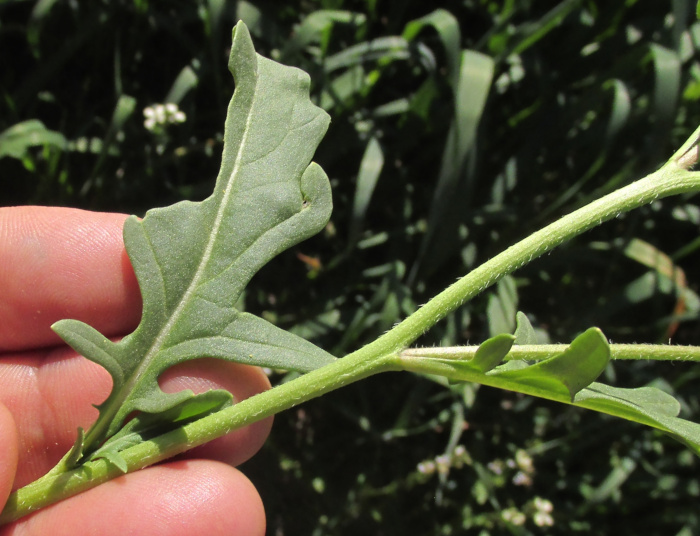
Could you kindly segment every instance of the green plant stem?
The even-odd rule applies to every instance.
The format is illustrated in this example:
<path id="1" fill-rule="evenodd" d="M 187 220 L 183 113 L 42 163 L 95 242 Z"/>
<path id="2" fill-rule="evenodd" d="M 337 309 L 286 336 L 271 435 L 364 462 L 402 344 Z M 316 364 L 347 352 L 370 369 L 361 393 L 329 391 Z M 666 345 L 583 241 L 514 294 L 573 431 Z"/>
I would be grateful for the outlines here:
<path id="1" fill-rule="evenodd" d="M 610 344 L 610 359 L 615 360 L 647 360 L 685 362 L 700 362 L 700 347 L 695 346 L 638 344 Z M 542 345 L 514 345 L 503 360 L 508 361 L 514 360 L 541 361 L 559 355 L 569 348 L 569 344 L 544 344 Z M 479 346 L 459 347 L 411 348 L 400 352 L 400 358 L 410 358 L 414 357 L 462 360 L 472 360 Z"/>
<path id="2" fill-rule="evenodd" d="M 662 168 L 644 178 L 611 193 L 561 218 L 527 237 L 481 265 L 443 291 L 391 330 L 358 352 L 383 355 L 402 351 L 430 328 L 464 303 L 512 272 L 578 235 L 615 217 L 661 198 L 700 190 L 700 172 L 688 171 L 698 160 L 698 143 L 700 132 L 699 127 L 693 134 Z"/>
<path id="3" fill-rule="evenodd" d="M 374 374 L 389 370 L 414 370 L 409 364 L 412 358 L 400 359 L 398 355 L 427 330 L 462 304 L 515 270 L 572 238 L 605 221 L 662 197 L 700 190 L 700 173 L 687 171 L 698 159 L 699 128 L 662 168 L 646 177 L 569 214 L 526 238 L 480 266 L 438 295 L 409 317 L 372 343 L 338 361 L 243 401 L 233 406 L 168 433 L 120 452 L 130 472 L 146 467 L 318 396 Z M 0 516 L 0 524 L 4 524 L 121 475 L 121 471 L 109 462 L 100 459 L 63 473 L 52 472 L 12 494 Z"/>
<path id="4" fill-rule="evenodd" d="M 376 356 L 371 360 L 358 361 L 342 359 L 238 403 L 228 408 L 193 422 L 175 430 L 129 448 L 120 452 L 130 472 L 152 465 L 250 424 L 373 374 L 390 370 L 398 370 L 396 356 Z M 16 520 L 32 512 L 87 490 L 123 474 L 117 467 L 103 459 L 88 462 L 75 469 L 59 474 L 51 473 L 12 493 L 0 516 L 0 525 Z"/>

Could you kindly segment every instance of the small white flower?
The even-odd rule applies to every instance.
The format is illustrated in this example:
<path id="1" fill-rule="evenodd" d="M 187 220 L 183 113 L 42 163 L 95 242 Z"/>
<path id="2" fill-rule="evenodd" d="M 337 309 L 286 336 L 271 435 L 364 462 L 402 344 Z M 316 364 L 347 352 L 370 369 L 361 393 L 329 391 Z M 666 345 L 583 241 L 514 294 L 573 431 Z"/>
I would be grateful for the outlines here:
<path id="1" fill-rule="evenodd" d="M 166 121 L 165 107 L 161 104 L 158 104 L 154 106 L 154 117 L 157 123 L 162 124 L 164 124 Z"/>
<path id="2" fill-rule="evenodd" d="M 501 475 L 503 472 L 504 466 L 503 468 L 504 463 L 500 460 L 496 460 L 491 462 L 487 463 L 487 468 L 492 472 L 497 475 Z"/>
<path id="3" fill-rule="evenodd" d="M 532 478 L 528 475 L 522 472 L 523 471 L 518 471 L 514 477 L 513 476 L 512 483 L 515 485 L 524 486 L 528 486 L 532 485 Z"/>
<path id="4" fill-rule="evenodd" d="M 419 473 L 427 475 L 433 474 L 436 469 L 435 463 L 430 460 L 421 462 L 417 465 L 417 469 Z"/>
<path id="5" fill-rule="evenodd" d="M 173 103 L 157 104 L 144 108 L 143 113 L 145 118 L 144 125 L 147 130 L 154 132 L 162 132 L 162 128 L 170 124 L 182 123 L 186 121 L 186 114 L 178 108 L 177 104 Z"/>
<path id="6" fill-rule="evenodd" d="M 533 504 L 536 510 L 545 513 L 551 513 L 553 510 L 553 504 L 549 500 L 539 497 L 535 497 Z"/>
<path id="7" fill-rule="evenodd" d="M 533 520 L 535 524 L 541 527 L 546 526 L 553 526 L 554 522 L 553 518 L 549 513 L 538 511 L 533 516 Z"/>
<path id="8" fill-rule="evenodd" d="M 451 459 L 448 455 L 444 454 L 435 458 L 435 464 L 436 462 L 438 472 L 442 474 L 448 474 L 451 464 Z"/>
<path id="9" fill-rule="evenodd" d="M 526 516 L 521 512 L 515 508 L 511 507 L 506 509 L 501 512 L 501 516 L 503 520 L 512 524 L 519 526 L 523 525 L 526 521 Z"/>
<path id="10" fill-rule="evenodd" d="M 534 471 L 534 466 L 532 458 L 525 450 L 520 449 L 516 452 L 515 459 L 518 466 L 521 470 L 531 475 Z"/>

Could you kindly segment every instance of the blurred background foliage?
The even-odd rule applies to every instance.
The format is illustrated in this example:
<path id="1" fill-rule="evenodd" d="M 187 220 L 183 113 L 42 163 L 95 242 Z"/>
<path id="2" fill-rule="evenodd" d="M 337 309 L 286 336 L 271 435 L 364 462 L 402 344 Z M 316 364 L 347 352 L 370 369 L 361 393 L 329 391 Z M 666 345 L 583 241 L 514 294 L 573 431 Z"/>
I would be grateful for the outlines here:
<path id="1" fill-rule="evenodd" d="M 245 307 L 341 356 L 370 341 L 468 270 L 555 218 L 658 167 L 700 122 L 700 31 L 693 2 L 684 0 L 389 0 L 209 1 L 119 0 L 0 0 L 0 203 L 59 205 L 142 214 L 147 208 L 208 196 L 219 168 L 225 110 L 234 86 L 226 67 L 231 28 L 239 18 L 248 23 L 259 53 L 306 70 L 312 76 L 312 98 L 332 115 L 332 125 L 316 156 L 332 181 L 335 209 L 325 232 L 277 258 L 254 279 L 245 296 Z M 528 398 L 471 385 L 449 385 L 405 373 L 372 378 L 278 416 L 270 442 L 244 469 L 261 491 L 268 511 L 269 535 L 646 534 L 692 535 L 700 532 L 698 460 L 677 444 L 643 427 Z M 593 324 L 615 342 L 668 342 L 699 345 L 700 205 L 696 196 L 663 200 L 614 220 L 528 266 L 455 313 L 421 340 L 421 344 L 476 344 L 493 334 L 513 330 L 515 310 L 524 309 L 544 340 L 566 342 Z M 624 386 L 655 384 L 677 395 L 685 417 L 700 421 L 699 366 L 638 362 L 610 366 L 604 381 Z M 271 372 L 274 383 L 290 379 L 281 373 Z"/>

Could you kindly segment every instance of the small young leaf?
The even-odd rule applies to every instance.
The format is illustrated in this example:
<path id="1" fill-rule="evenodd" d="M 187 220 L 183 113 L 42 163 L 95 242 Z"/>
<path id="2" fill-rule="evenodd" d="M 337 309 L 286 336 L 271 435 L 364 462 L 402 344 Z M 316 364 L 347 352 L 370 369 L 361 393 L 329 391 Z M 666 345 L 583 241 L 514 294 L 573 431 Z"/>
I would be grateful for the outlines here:
<path id="1" fill-rule="evenodd" d="M 114 450 L 108 450 L 102 453 L 102 457 L 118 468 L 122 473 L 128 473 L 128 466 L 126 462 L 122 456 L 118 451 Z"/>
<path id="2" fill-rule="evenodd" d="M 538 343 L 536 333 L 527 316 L 523 312 L 519 311 L 516 314 L 515 344 L 520 345 L 534 345 Z"/>
<path id="3" fill-rule="evenodd" d="M 513 335 L 504 333 L 493 337 L 485 341 L 479 346 L 471 359 L 454 359 L 446 360 L 453 368 L 465 375 L 465 379 L 460 379 L 450 378 L 449 383 L 461 383 L 465 381 L 476 381 L 485 373 L 491 370 L 501 363 L 512 347 L 514 339 Z M 510 362 L 520 364 L 525 367 L 527 365 L 521 362 Z"/>
<path id="4" fill-rule="evenodd" d="M 182 425 L 220 410 L 232 404 L 232 396 L 229 392 L 222 390 L 210 390 L 188 399 L 170 409 L 157 414 L 139 413 L 126 423 L 116 434 L 111 437 L 98 449 L 89 456 L 90 460 L 104 458 L 120 468 L 124 472 L 128 472 L 125 463 L 119 452 L 147 440 L 167 432 L 178 426 Z"/>
<path id="5" fill-rule="evenodd" d="M 202 202 L 184 202 L 148 212 L 142 221 L 132 216 L 124 224 L 124 243 L 138 280 L 143 300 L 143 318 L 135 331 L 116 344 L 86 324 L 73 320 L 60 321 L 52 327 L 75 350 L 106 368 L 113 378 L 113 389 L 106 401 L 98 406 L 100 416 L 85 436 L 85 454 L 91 454 L 119 430 L 126 417 L 134 412 L 163 413 L 194 396 L 189 390 L 168 395 L 160 390 L 157 381 L 162 372 L 176 363 L 207 356 L 249 364 L 306 372 L 332 362 L 335 358 L 310 343 L 255 316 L 238 311 L 234 305 L 252 276 L 274 256 L 323 229 L 331 212 L 330 184 L 322 169 L 310 160 L 328 125 L 328 115 L 309 101 L 309 76 L 296 68 L 286 67 L 256 54 L 247 28 L 240 22 L 234 29 L 229 66 L 237 85 L 228 110 L 222 164 L 213 194 Z"/>
<path id="6" fill-rule="evenodd" d="M 500 378 L 552 392 L 562 392 L 562 386 L 572 399 L 582 389 L 590 384 L 600 375 L 607 365 L 610 357 L 609 346 L 601 331 L 597 328 L 591 328 L 577 337 L 562 354 L 519 370 L 504 370 L 500 368 L 495 369 L 490 373 Z"/>
<path id="7" fill-rule="evenodd" d="M 487 372 L 497 366 L 505 357 L 511 349 L 515 339 L 514 335 L 506 334 L 500 334 L 485 341 L 479 346 L 473 358 L 469 363 L 481 372 Z"/>

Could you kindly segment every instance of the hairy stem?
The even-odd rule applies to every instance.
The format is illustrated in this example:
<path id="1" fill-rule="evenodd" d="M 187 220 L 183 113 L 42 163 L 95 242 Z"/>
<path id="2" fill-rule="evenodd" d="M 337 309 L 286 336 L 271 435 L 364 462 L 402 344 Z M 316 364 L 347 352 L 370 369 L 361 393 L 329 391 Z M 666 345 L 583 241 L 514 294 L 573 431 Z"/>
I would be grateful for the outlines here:
<path id="1" fill-rule="evenodd" d="M 643 344 L 610 344 L 610 359 L 615 360 L 647 360 L 685 362 L 700 362 L 700 347 L 696 346 L 663 345 Z M 411 348 L 400 352 L 401 358 L 409 358 L 413 357 L 464 360 L 468 361 L 474 358 L 479 346 L 459 347 Z M 506 361 L 515 360 L 540 361 L 554 357 L 566 351 L 570 345 L 566 344 L 545 344 L 541 345 L 514 345 L 504 359 Z"/>
<path id="2" fill-rule="evenodd" d="M 663 197 L 692 192 L 700 191 L 700 172 L 688 171 L 698 161 L 698 141 L 700 134 L 699 127 L 684 144 L 661 169 L 627 186 L 613 192 L 561 218 L 527 237 L 481 265 L 433 298 L 429 302 L 377 340 L 359 351 L 365 353 L 382 355 L 402 351 L 430 328 L 464 303 L 512 272 L 578 235 L 606 221 Z"/>

